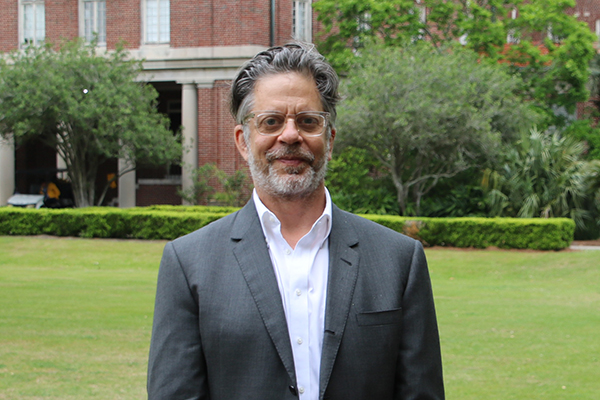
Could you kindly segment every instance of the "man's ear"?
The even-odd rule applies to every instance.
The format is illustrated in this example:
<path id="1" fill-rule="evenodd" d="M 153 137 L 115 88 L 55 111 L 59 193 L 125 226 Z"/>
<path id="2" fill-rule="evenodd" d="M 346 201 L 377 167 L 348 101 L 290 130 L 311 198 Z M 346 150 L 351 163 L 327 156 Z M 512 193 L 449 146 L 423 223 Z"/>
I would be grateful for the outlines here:
<path id="1" fill-rule="evenodd" d="M 328 160 L 330 161 L 332 158 L 332 154 L 335 136 L 336 134 L 336 130 L 335 128 L 331 128 L 331 134 L 329 140 L 329 149 Z"/>
<path id="2" fill-rule="evenodd" d="M 239 152 L 246 162 L 248 159 L 248 152 L 249 150 L 246 144 L 246 142 L 244 138 L 243 125 L 236 125 L 234 129 L 234 137 L 236 146 Z"/>

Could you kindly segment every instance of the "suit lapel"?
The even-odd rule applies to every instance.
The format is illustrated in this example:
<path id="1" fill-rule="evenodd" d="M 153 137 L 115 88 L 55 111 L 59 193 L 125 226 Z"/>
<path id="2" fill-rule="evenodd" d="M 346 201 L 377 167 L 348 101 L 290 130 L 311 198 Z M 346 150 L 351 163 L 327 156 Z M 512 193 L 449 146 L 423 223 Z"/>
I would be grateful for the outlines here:
<path id="1" fill-rule="evenodd" d="M 287 371 L 292 382 L 296 382 L 293 356 L 283 306 L 276 279 L 258 216 L 252 199 L 240 212 L 233 223 L 231 238 L 235 242 L 233 250 L 234 254 L 268 332 Z"/>
<path id="2" fill-rule="evenodd" d="M 359 253 L 352 247 L 358 244 L 358 237 L 353 227 L 346 219 L 346 215 L 334 205 L 332 212 L 332 228 L 329 240 L 330 249 L 327 300 L 325 318 L 325 327 L 320 372 L 320 398 L 322 398 L 328 383 L 346 324 L 352 300 L 358 272 Z"/>

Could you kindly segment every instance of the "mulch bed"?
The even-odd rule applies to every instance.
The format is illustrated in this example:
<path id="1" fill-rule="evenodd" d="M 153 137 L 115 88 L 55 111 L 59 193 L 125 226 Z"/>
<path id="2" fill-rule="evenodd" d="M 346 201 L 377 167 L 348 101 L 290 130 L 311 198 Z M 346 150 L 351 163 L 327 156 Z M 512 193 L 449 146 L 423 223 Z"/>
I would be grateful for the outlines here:
<path id="1" fill-rule="evenodd" d="M 427 249 L 435 250 L 442 249 L 446 250 L 467 251 L 479 251 L 494 250 L 505 251 L 528 252 L 544 252 L 549 250 L 542 250 L 520 249 L 501 249 L 497 247 L 493 246 L 483 249 L 470 247 L 470 248 L 445 247 L 443 246 L 433 246 L 431 247 L 427 247 Z M 595 240 L 577 241 L 572 241 L 571 245 L 580 246 L 600 246 L 600 239 Z M 568 248 L 559 251 L 563 252 L 578 251 Z"/>
<path id="2" fill-rule="evenodd" d="M 573 240 L 572 245 L 585 246 L 600 246 L 600 239 L 595 240 L 578 241 L 574 241 Z"/>

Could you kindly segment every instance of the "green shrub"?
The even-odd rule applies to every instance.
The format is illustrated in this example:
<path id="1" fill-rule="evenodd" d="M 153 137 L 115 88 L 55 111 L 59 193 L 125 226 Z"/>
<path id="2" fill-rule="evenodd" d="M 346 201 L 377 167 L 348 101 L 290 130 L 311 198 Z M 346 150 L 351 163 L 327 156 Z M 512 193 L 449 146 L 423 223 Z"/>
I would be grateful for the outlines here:
<path id="1" fill-rule="evenodd" d="M 474 217 L 458 218 L 430 218 L 369 215 L 362 216 L 394 230 L 405 234 L 421 241 L 426 246 L 468 247 L 485 248 L 493 246 L 503 248 L 546 250 L 556 250 L 567 248 L 573 240 L 575 225 L 571 219 L 563 218 L 544 219 L 538 218 L 478 218 Z"/>
<path id="2" fill-rule="evenodd" d="M 190 206 L 154 206 L 126 209 L 100 207 L 56 210 L 52 209 L 27 209 L 8 207 L 0 207 L 0 235 L 40 235 L 71 236 L 108 238 L 165 239 L 170 240 L 194 231 L 238 209 L 229 207 Z M 490 247 L 545 250 L 556 250 L 568 247 L 573 239 L 575 226 L 572 220 L 564 218 L 547 219 L 501 218 L 429 218 L 403 217 L 384 215 L 363 215 L 368 219 L 419 240 L 426 246 L 443 246 L 483 248 Z"/>

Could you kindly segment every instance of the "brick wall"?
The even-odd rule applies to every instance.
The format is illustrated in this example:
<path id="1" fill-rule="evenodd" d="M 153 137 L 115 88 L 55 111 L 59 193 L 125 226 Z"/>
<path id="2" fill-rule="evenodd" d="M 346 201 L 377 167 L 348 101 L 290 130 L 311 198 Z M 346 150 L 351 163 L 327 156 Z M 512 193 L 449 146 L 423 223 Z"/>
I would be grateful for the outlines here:
<path id="1" fill-rule="evenodd" d="M 575 7 L 570 9 L 568 13 L 576 15 L 579 21 L 582 21 L 587 23 L 591 31 L 595 33 L 596 31 L 596 21 L 600 19 L 600 1 L 596 0 L 577 0 L 577 3 Z"/>
<path id="2" fill-rule="evenodd" d="M 136 206 L 147 206 L 161 204 L 167 204 L 176 205 L 181 204 L 182 200 L 180 196 L 177 195 L 177 190 L 180 185 L 139 185 L 136 191 Z"/>
<path id="3" fill-rule="evenodd" d="M 170 13 L 171 19 L 170 25 L 171 29 L 170 37 L 171 43 L 171 47 L 187 47 L 210 46 L 212 41 L 212 27 L 211 23 L 212 17 L 212 5 L 210 1 L 187 0 L 179 0 L 176 4 L 172 1 Z"/>
<path id="4" fill-rule="evenodd" d="M 196 0 L 182 0 L 171 3 L 171 47 L 219 46 L 232 46 L 246 44 L 252 44 L 268 46 L 270 42 L 270 0 L 250 0 L 242 2 L 238 0 L 214 0 L 200 2 Z M 275 44 L 281 44 L 288 42 L 291 38 L 292 0 L 276 1 L 275 26 Z"/>
<path id="5" fill-rule="evenodd" d="M 78 0 L 45 0 L 45 13 L 46 41 L 53 43 L 58 43 L 64 39 L 71 40 L 79 36 L 78 7 Z"/>
<path id="6" fill-rule="evenodd" d="M 107 49 L 115 49 L 117 43 L 124 40 L 125 48 L 130 49 L 140 48 L 141 31 L 141 5 L 140 0 L 106 0 L 106 17 Z M 176 0 L 172 0 L 172 8 Z"/>
<path id="7" fill-rule="evenodd" d="M 276 27 L 276 32 L 275 45 L 282 45 L 291 41 L 293 32 L 292 33 L 293 21 L 292 15 L 293 1 L 289 0 L 287 1 L 276 1 L 276 14 L 277 18 Z"/>
<path id="8" fill-rule="evenodd" d="M 198 164 L 201 166 L 207 163 L 214 163 L 221 169 L 230 174 L 239 169 L 244 168 L 246 163 L 238 152 L 234 142 L 233 130 L 235 123 L 228 110 L 227 97 L 229 89 L 229 81 L 217 81 L 212 88 L 202 88 L 198 89 Z"/>
<path id="9" fill-rule="evenodd" d="M 215 103 L 216 113 L 218 117 L 218 130 L 217 135 L 219 139 L 219 158 L 216 164 L 227 173 L 230 174 L 234 173 L 236 170 L 241 169 L 247 164 L 239 153 L 235 144 L 234 135 L 234 130 L 235 122 L 229 111 L 228 98 L 230 86 L 230 82 L 226 81 L 217 81 L 214 88 L 215 94 Z"/>
<path id="10" fill-rule="evenodd" d="M 0 52 L 6 52 L 18 48 L 18 3 L 14 0 L 0 0 Z"/>

